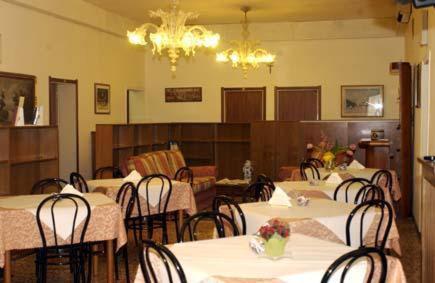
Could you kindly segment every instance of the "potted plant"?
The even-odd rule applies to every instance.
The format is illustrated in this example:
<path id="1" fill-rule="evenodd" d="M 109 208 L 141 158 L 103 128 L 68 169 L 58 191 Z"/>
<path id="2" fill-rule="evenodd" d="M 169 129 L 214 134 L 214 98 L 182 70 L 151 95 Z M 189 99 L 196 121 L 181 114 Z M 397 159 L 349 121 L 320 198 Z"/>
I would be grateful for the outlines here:
<path id="1" fill-rule="evenodd" d="M 288 223 L 282 221 L 277 218 L 271 220 L 260 228 L 258 233 L 260 237 L 264 240 L 265 254 L 270 257 L 276 258 L 282 256 L 284 253 L 286 244 L 290 235 L 290 228 Z"/>

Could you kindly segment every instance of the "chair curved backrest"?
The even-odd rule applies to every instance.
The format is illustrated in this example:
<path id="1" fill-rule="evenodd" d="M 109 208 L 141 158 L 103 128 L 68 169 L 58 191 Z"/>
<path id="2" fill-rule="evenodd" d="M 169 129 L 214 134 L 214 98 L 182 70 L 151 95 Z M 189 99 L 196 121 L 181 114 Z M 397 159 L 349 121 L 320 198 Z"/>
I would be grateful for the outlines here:
<path id="1" fill-rule="evenodd" d="M 307 162 L 301 162 L 300 167 L 300 169 L 301 179 L 306 181 L 308 180 L 308 176 L 306 171 L 310 171 L 311 173 L 312 179 L 319 180 L 320 180 L 320 174 L 316 166 L 311 163 Z"/>
<path id="2" fill-rule="evenodd" d="M 349 201 L 349 191 L 350 187 L 356 184 L 360 185 L 360 187 L 370 184 L 370 181 L 364 178 L 352 178 L 344 181 L 337 186 L 334 192 L 334 194 L 333 198 L 336 202 L 338 199 L 339 194 L 344 193 L 345 197 L 344 199 L 347 204 Z"/>
<path id="3" fill-rule="evenodd" d="M 385 195 L 383 189 L 378 186 L 373 184 L 370 184 L 362 186 L 356 195 L 354 202 L 354 204 L 358 204 L 371 200 L 377 200 L 377 199 L 381 200 L 385 200 Z"/>
<path id="4" fill-rule="evenodd" d="M 74 172 L 70 174 L 70 184 L 77 190 L 83 193 L 88 193 L 89 191 L 88 186 L 86 181 L 82 175 L 76 172 Z"/>
<path id="5" fill-rule="evenodd" d="M 269 186 L 265 183 L 261 182 L 257 182 L 252 184 L 251 184 L 244 190 L 243 197 L 243 202 L 252 202 L 267 201 L 272 197 L 274 190 L 274 189 Z"/>
<path id="6" fill-rule="evenodd" d="M 232 218 L 225 214 L 219 212 L 213 211 L 205 211 L 193 215 L 186 219 L 181 228 L 179 234 L 180 238 L 178 240 L 179 242 L 183 242 L 186 230 L 188 231 L 190 241 L 194 241 L 199 240 L 198 235 L 199 235 L 198 231 L 199 224 L 204 221 L 210 221 L 214 223 L 214 227 L 217 231 L 217 235 L 220 239 L 226 237 L 227 231 L 231 233 L 232 236 L 236 236 L 240 235 L 239 229 L 237 227 Z"/>
<path id="7" fill-rule="evenodd" d="M 324 163 L 319 159 L 315 158 L 309 158 L 304 161 L 310 163 L 313 165 L 317 168 L 322 168 L 324 167 Z"/>
<path id="8" fill-rule="evenodd" d="M 72 221 L 70 229 L 71 229 L 71 234 L 69 242 L 69 245 L 76 244 L 83 244 L 84 239 L 90 218 L 91 214 L 90 206 L 86 199 L 80 196 L 72 194 L 54 194 L 56 195 L 51 195 L 44 199 L 38 206 L 36 213 L 36 219 L 40 234 L 43 246 L 43 248 L 47 248 L 47 238 L 54 238 L 54 248 L 60 252 L 59 248 L 65 244 L 59 245 L 56 222 L 56 206 L 60 204 L 65 204 L 67 202 L 71 202 L 70 218 Z M 41 220 L 41 214 L 50 215 L 50 222 L 52 225 L 53 229 L 50 229 L 50 232 L 44 230 Z M 82 221 L 78 222 L 77 217 L 79 213 L 79 210 L 85 213 Z M 83 224 L 81 231 L 76 231 L 76 230 L 83 222 Z M 75 234 L 79 235 L 79 242 L 75 241 Z M 62 205 L 62 213 L 65 213 L 65 207 Z M 47 233 L 52 233 L 52 237 Z M 49 247 L 52 247 L 51 243 Z"/>
<path id="9" fill-rule="evenodd" d="M 193 185 L 193 170 L 188 167 L 180 167 L 175 174 L 174 179 L 174 180 L 189 183 L 192 187 Z"/>
<path id="10" fill-rule="evenodd" d="M 151 240 L 143 240 L 140 245 L 140 249 L 138 249 L 138 254 L 140 266 L 145 283 L 159 282 L 159 279 L 168 282 L 174 282 L 187 283 L 186 277 L 182 267 L 180 263 L 173 253 L 166 247 L 162 245 Z M 158 258 L 162 264 L 157 264 L 160 268 L 164 267 L 164 270 L 156 270 L 156 262 Z M 161 275 L 163 275 L 159 272 L 165 271 L 167 278 L 162 279 Z M 174 280 L 173 270 L 175 270 L 176 275 L 178 280 Z M 158 273 L 161 276 L 157 276 Z"/>
<path id="11" fill-rule="evenodd" d="M 383 186 L 387 187 L 391 195 L 392 193 L 393 178 L 391 172 L 387 170 L 377 170 L 373 175 L 370 181 L 373 184 L 377 185 L 381 187 Z"/>
<path id="12" fill-rule="evenodd" d="M 37 194 L 56 193 L 60 193 L 64 186 L 65 186 L 69 183 L 67 181 L 59 178 L 46 178 L 48 179 L 44 179 L 37 182 L 33 185 L 31 190 L 31 194 Z"/>
<path id="13" fill-rule="evenodd" d="M 221 195 L 214 197 L 212 208 L 213 206 L 213 211 L 217 212 L 221 212 L 220 209 L 221 206 L 226 206 L 230 215 L 231 219 L 236 223 L 237 223 L 236 214 L 239 218 L 242 226 L 242 235 L 246 235 L 246 221 L 245 216 L 242 210 L 236 201 L 235 201 L 231 198 L 227 196 Z"/>
<path id="14" fill-rule="evenodd" d="M 124 177 L 121 170 L 117 167 L 111 166 L 106 166 L 108 167 L 103 167 L 96 169 L 93 175 L 93 179 L 101 179 L 108 178 L 107 176 L 108 172 L 110 174 L 109 177 L 116 178 L 122 178 Z"/>
<path id="15" fill-rule="evenodd" d="M 257 178 L 256 182 L 260 182 L 264 183 L 268 186 L 273 190 L 275 190 L 275 186 L 271 178 L 270 179 L 267 175 L 263 174 L 261 174 L 257 176 Z"/>
<path id="16" fill-rule="evenodd" d="M 133 210 L 137 192 L 136 193 L 136 188 L 134 184 L 131 182 L 127 182 L 122 185 L 119 190 L 116 197 L 116 201 L 121 207 L 124 219 L 127 220 L 131 215 Z"/>
<path id="17" fill-rule="evenodd" d="M 393 214 L 393 210 L 391 206 L 388 202 L 381 200 L 371 200 L 362 203 L 358 205 L 352 210 L 347 219 L 346 224 L 346 244 L 350 247 L 352 242 L 351 240 L 350 231 L 352 222 L 355 217 L 359 217 L 357 223 L 359 223 L 359 246 L 364 248 L 364 226 L 368 225 L 369 228 L 375 221 L 376 226 L 376 230 L 374 246 L 383 250 L 385 247 L 386 243 L 392 224 Z M 366 217 L 368 210 L 374 210 L 373 213 L 379 212 L 379 217 L 375 214 L 373 221 L 369 221 L 365 222 Z M 384 228 L 383 232 L 380 230 Z"/>
<path id="18" fill-rule="evenodd" d="M 345 280 L 347 274 L 354 264 L 365 258 L 367 262 L 367 267 L 368 272 L 367 274 L 363 273 L 363 277 L 364 275 L 367 280 L 364 282 L 379 282 L 383 283 L 386 282 L 387 270 L 387 260 L 386 256 L 382 250 L 376 248 L 370 247 L 364 247 L 347 253 L 341 256 L 337 259 L 330 265 L 325 273 L 322 278 L 321 283 L 328 283 L 333 274 L 338 270 L 345 264 L 340 277 L 340 282 L 350 282 L 350 280 Z M 380 275 L 377 281 L 373 281 L 375 273 Z M 380 269 L 380 272 L 374 272 L 379 265 Z M 376 264 L 376 262 L 380 262 L 380 265 Z M 365 279 L 363 278 L 357 278 L 360 279 Z"/>
<path id="19" fill-rule="evenodd" d="M 152 215 L 151 211 L 155 206 L 157 210 L 152 214 L 161 214 L 165 218 L 168 205 L 172 190 L 172 184 L 170 179 L 166 175 L 160 174 L 152 174 L 154 175 L 149 175 L 142 178 L 137 185 L 137 193 L 135 194 L 137 206 L 138 206 L 139 217 Z M 148 202 L 151 189 L 154 193 L 158 190 L 159 199 L 157 205 L 153 206 Z M 139 190 L 145 190 L 146 202 L 146 211 L 142 210 L 141 202 L 139 197 L 140 193 Z"/>

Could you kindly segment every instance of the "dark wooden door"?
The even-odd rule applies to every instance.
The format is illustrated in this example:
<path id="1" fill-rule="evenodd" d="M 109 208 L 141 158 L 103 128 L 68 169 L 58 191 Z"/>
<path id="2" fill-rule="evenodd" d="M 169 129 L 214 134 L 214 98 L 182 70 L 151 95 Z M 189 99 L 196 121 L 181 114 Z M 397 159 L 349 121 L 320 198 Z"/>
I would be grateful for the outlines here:
<path id="1" fill-rule="evenodd" d="M 222 88 L 222 105 L 221 109 L 222 113 L 222 122 L 234 123 L 245 122 L 249 122 L 265 120 L 265 103 L 266 87 L 262 88 Z"/>
<path id="2" fill-rule="evenodd" d="M 315 87 L 275 87 L 275 120 L 288 121 L 300 121 L 321 120 L 321 86 Z"/>

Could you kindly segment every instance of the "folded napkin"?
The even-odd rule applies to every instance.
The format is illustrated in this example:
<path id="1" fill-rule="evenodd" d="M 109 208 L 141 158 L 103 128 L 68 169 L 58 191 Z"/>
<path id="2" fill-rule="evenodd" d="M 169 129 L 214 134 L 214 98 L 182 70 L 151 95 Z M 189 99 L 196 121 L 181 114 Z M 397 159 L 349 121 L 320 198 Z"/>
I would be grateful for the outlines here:
<path id="1" fill-rule="evenodd" d="M 69 184 L 65 186 L 60 193 L 61 194 L 72 194 L 80 196 L 84 196 L 82 195 L 84 194 L 74 188 L 72 185 Z"/>
<path id="2" fill-rule="evenodd" d="M 271 205 L 284 206 L 291 207 L 292 205 L 290 201 L 291 199 L 283 190 L 283 189 L 277 186 L 275 189 L 273 194 L 268 203 Z"/>
<path id="3" fill-rule="evenodd" d="M 139 172 L 138 172 L 135 170 L 133 170 L 129 175 L 124 178 L 123 179 L 124 182 L 131 182 L 136 183 L 142 179 L 142 177 Z"/>
<path id="4" fill-rule="evenodd" d="M 347 166 L 347 168 L 352 169 L 365 169 L 365 167 L 355 159 Z"/>
<path id="5" fill-rule="evenodd" d="M 326 183 L 329 184 L 340 184 L 343 180 L 338 173 L 334 172 L 333 173 L 332 172 L 326 180 Z"/>

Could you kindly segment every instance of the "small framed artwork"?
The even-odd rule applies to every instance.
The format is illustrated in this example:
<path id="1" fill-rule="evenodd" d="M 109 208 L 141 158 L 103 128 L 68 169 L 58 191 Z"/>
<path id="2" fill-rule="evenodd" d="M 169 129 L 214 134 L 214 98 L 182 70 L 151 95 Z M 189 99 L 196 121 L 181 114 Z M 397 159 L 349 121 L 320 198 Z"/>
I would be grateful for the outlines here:
<path id="1" fill-rule="evenodd" d="M 384 113 L 384 85 L 346 85 L 341 87 L 341 117 L 383 117 Z"/>
<path id="2" fill-rule="evenodd" d="M 110 114 L 110 85 L 106 84 L 96 83 L 94 85 L 94 95 L 95 99 L 94 104 L 95 114 Z"/>
<path id="3" fill-rule="evenodd" d="M 202 100 L 202 88 L 200 87 L 184 87 L 182 88 L 165 88 L 165 102 L 201 102 Z"/>
<path id="4" fill-rule="evenodd" d="M 20 74 L 0 72 L 0 124 L 9 125 L 14 124 L 16 115 L 20 100 L 23 104 L 24 124 L 32 124 L 34 116 L 35 98 L 35 86 L 36 80 L 35 76 Z"/>

